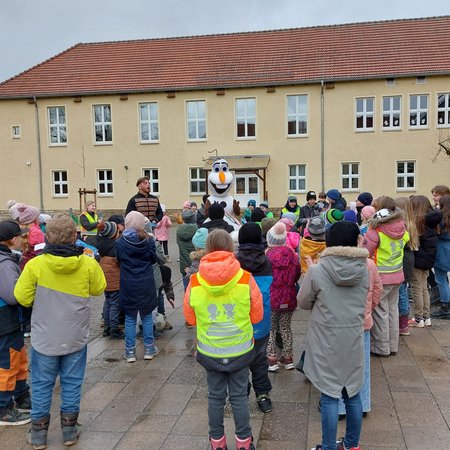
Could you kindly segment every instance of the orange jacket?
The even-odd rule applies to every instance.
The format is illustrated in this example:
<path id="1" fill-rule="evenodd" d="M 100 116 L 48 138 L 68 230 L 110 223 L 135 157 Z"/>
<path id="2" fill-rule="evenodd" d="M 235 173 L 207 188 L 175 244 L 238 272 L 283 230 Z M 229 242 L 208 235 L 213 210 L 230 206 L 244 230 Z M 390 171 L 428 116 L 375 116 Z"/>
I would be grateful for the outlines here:
<path id="1" fill-rule="evenodd" d="M 205 255 L 200 261 L 199 272 L 202 278 L 211 286 L 220 286 L 229 282 L 237 273 L 240 269 L 240 263 L 235 257 L 233 253 L 225 251 L 217 251 Z M 251 306 L 250 307 L 250 319 L 253 324 L 262 320 L 263 316 L 263 310 L 262 295 L 252 275 L 249 281 Z M 187 323 L 191 325 L 196 325 L 196 320 L 195 312 L 190 305 L 190 300 L 191 282 L 189 284 L 184 297 L 184 315 Z"/>

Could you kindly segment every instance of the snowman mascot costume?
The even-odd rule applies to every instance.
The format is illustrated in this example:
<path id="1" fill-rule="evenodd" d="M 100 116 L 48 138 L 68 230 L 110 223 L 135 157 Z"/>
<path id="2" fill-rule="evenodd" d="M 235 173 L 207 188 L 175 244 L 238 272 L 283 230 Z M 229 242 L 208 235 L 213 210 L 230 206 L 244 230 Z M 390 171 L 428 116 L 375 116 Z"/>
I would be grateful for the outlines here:
<path id="1" fill-rule="evenodd" d="M 218 203 L 224 206 L 225 214 L 224 219 L 237 230 L 240 228 L 241 224 L 239 220 L 236 216 L 240 216 L 240 211 L 239 202 L 234 199 L 229 193 L 232 185 L 233 175 L 229 169 L 228 162 L 221 158 L 220 158 L 213 162 L 211 171 L 208 177 L 208 185 L 210 194 L 208 198 L 209 204 Z"/>

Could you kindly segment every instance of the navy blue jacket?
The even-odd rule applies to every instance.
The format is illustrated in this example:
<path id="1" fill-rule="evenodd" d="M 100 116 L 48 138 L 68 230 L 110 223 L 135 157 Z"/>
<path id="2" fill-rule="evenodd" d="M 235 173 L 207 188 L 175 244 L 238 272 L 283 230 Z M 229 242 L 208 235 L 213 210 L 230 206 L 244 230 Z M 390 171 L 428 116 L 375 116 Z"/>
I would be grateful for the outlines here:
<path id="1" fill-rule="evenodd" d="M 138 311 L 143 317 L 149 314 L 157 307 L 157 295 L 152 265 L 157 262 L 156 248 L 153 238 L 141 239 L 136 232 L 128 233 L 132 229 L 124 231 L 123 236 L 116 241 L 116 257 L 120 266 L 120 303 L 122 308 L 126 315 L 136 317 Z"/>

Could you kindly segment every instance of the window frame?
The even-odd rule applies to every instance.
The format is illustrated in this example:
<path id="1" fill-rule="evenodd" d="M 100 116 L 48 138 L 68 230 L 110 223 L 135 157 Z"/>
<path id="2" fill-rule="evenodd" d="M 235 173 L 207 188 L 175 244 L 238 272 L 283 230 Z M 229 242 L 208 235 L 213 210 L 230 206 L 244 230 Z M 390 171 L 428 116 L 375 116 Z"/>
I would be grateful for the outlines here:
<path id="1" fill-rule="evenodd" d="M 375 132 L 375 97 L 371 96 L 372 97 L 356 97 L 354 105 L 355 105 L 355 132 Z M 363 101 L 363 110 L 361 114 L 363 119 L 364 125 L 363 127 L 359 128 L 357 123 L 358 119 L 358 103 L 359 99 Z M 372 100 L 372 109 L 371 113 L 367 111 L 367 100 Z M 372 117 L 372 127 L 367 127 L 367 121 L 368 117 Z"/>
<path id="2" fill-rule="evenodd" d="M 382 116 L 382 131 L 402 131 L 402 95 L 386 95 L 381 98 L 382 106 L 381 110 Z M 384 99 L 390 99 L 390 106 L 389 110 L 384 110 Z M 399 109 L 397 110 L 393 108 L 393 103 L 395 98 L 399 98 Z M 386 126 L 384 124 L 384 116 L 389 114 L 390 125 Z M 398 114 L 399 126 L 393 126 L 395 115 Z"/>
<path id="3" fill-rule="evenodd" d="M 437 128 L 449 128 L 450 126 L 450 94 L 449 92 L 445 93 L 437 93 L 436 104 L 436 124 Z M 439 97 L 443 95 L 445 98 L 444 103 L 444 107 L 440 108 L 439 105 Z M 439 121 L 439 115 L 440 111 L 444 113 L 444 123 L 440 124 Z"/>
<path id="4" fill-rule="evenodd" d="M 395 181 L 396 191 L 401 192 L 409 192 L 417 190 L 416 182 L 417 172 L 417 160 L 396 160 L 395 165 L 395 171 L 396 169 L 395 177 Z M 399 179 L 403 179 L 405 184 L 407 185 L 407 178 L 412 176 L 414 184 L 412 187 L 404 186 L 399 188 L 398 182 L 399 184 Z M 407 171 L 407 165 L 411 163 L 414 165 L 414 171 L 412 174 Z M 399 164 L 403 164 L 405 171 L 403 174 L 399 172 Z"/>
<path id="5" fill-rule="evenodd" d="M 309 137 L 309 94 L 286 94 L 286 138 L 300 138 Z M 300 116 L 306 116 L 305 120 L 306 126 L 306 133 L 299 133 L 299 120 L 298 120 Z M 306 113 L 299 113 L 299 103 L 298 99 L 302 97 L 306 99 Z M 292 114 L 289 113 L 289 98 L 297 98 L 295 107 L 296 111 Z M 289 132 L 289 120 L 293 115 L 295 118 L 295 122 L 296 132 L 291 134 Z"/>
<path id="6" fill-rule="evenodd" d="M 201 167 L 200 167 L 194 166 L 196 167 L 189 167 L 189 191 L 191 195 L 202 195 L 206 194 L 207 180 L 206 170 Z M 192 182 L 197 183 L 198 190 L 196 191 L 192 190 Z M 195 178 L 192 177 L 192 170 L 196 170 L 197 172 L 197 177 Z M 202 181 L 204 181 L 205 185 L 205 189 L 204 190 L 200 190 Z M 200 171 L 204 171 L 204 178 L 200 178 Z"/>
<path id="7" fill-rule="evenodd" d="M 160 194 L 160 188 L 159 190 L 160 184 L 160 169 L 158 168 L 152 167 L 154 168 L 142 168 L 141 172 L 142 176 L 146 176 L 149 178 L 150 184 L 150 192 L 152 195 L 159 196 Z M 153 171 L 157 171 L 157 178 L 153 177 Z M 157 182 L 158 188 L 156 191 L 154 187 Z"/>
<path id="8" fill-rule="evenodd" d="M 430 117 L 429 110 L 429 94 L 410 94 L 408 100 L 409 100 L 408 123 L 408 127 L 410 130 L 425 129 L 429 129 L 429 121 Z M 416 113 L 416 121 L 424 111 L 426 114 L 426 119 L 427 123 L 424 125 L 417 123 L 415 125 L 411 125 L 411 115 Z M 425 96 L 427 104 L 425 109 L 418 105 L 421 103 L 420 98 Z M 411 108 L 411 102 L 413 97 L 417 97 L 417 107 L 414 109 Z"/>
<path id="9" fill-rule="evenodd" d="M 360 170 L 361 163 L 356 161 L 342 161 L 341 164 L 341 192 L 360 192 L 360 180 L 361 179 Z M 349 188 L 344 188 L 344 179 L 349 179 Z M 348 174 L 344 174 L 344 165 L 349 165 L 349 172 Z M 357 167 L 357 174 L 350 173 L 353 169 L 353 165 Z M 357 187 L 352 187 L 352 180 L 357 179 Z"/>
<path id="10" fill-rule="evenodd" d="M 235 140 L 256 140 L 257 102 L 255 97 L 236 97 L 235 100 Z M 245 116 L 238 116 L 238 102 L 245 101 L 245 107 L 244 105 L 245 112 Z M 239 125 L 239 119 L 244 120 L 244 124 L 245 136 L 238 136 Z M 248 114 L 248 101 L 253 99 L 254 105 L 254 115 L 252 116 Z M 249 120 L 254 119 L 254 135 L 249 135 Z"/>
<path id="11" fill-rule="evenodd" d="M 156 144 L 160 142 L 160 137 L 159 114 L 159 102 L 155 101 L 150 101 L 146 102 L 138 102 L 138 111 L 139 133 L 139 140 L 140 144 Z M 142 138 L 142 124 L 144 123 L 148 125 L 149 137 L 148 141 Z M 141 115 L 141 108 L 144 106 L 148 106 L 148 120 L 142 120 Z M 151 105 L 156 105 L 156 113 L 157 119 L 151 119 Z M 156 123 L 157 133 L 157 139 L 152 139 L 152 130 L 151 126 Z"/>
<path id="12" fill-rule="evenodd" d="M 96 169 L 96 170 L 97 192 L 99 197 L 113 197 L 114 195 L 114 170 L 112 169 Z M 102 180 L 100 180 L 100 172 L 111 172 L 111 178 L 110 182 L 106 182 L 106 183 Z M 100 185 L 103 184 L 109 185 L 113 186 L 111 192 L 101 192 Z M 107 181 L 109 180 L 104 179 Z"/>
<path id="13" fill-rule="evenodd" d="M 113 120 L 112 105 L 109 103 L 103 103 L 99 104 L 92 104 L 93 124 L 93 135 L 94 145 L 113 145 L 113 126 L 112 124 Z M 102 135 L 104 139 L 106 135 L 106 126 L 110 125 L 111 133 L 111 140 L 109 141 L 104 140 L 100 141 L 96 141 L 96 127 L 101 125 L 102 129 Z M 95 117 L 95 107 L 101 107 L 102 111 L 101 115 L 103 120 L 100 122 L 96 122 Z M 109 106 L 110 110 L 110 121 L 104 121 L 104 108 Z"/>
<path id="14" fill-rule="evenodd" d="M 67 119 L 66 105 L 53 105 L 51 106 L 47 106 L 48 133 L 48 138 L 49 146 L 53 147 L 64 146 L 68 145 Z M 51 119 L 50 112 L 51 109 L 57 109 L 57 117 L 58 121 L 54 124 L 51 123 Z M 59 111 L 60 107 L 64 109 L 64 114 L 65 122 L 60 124 L 59 119 Z M 52 142 L 52 128 L 56 128 L 57 134 L 58 142 Z M 61 136 L 60 129 L 65 128 L 66 141 L 61 143 Z"/>
<path id="15" fill-rule="evenodd" d="M 11 125 L 11 135 L 12 139 L 20 139 L 22 135 L 21 134 L 21 125 Z M 18 130 L 18 133 L 15 132 L 15 130 Z"/>
<path id="16" fill-rule="evenodd" d="M 288 164 L 287 168 L 288 174 L 288 193 L 303 193 L 307 192 L 307 164 L 305 163 L 294 163 L 292 164 Z M 292 176 L 291 173 L 290 167 L 297 167 L 296 171 L 296 175 Z M 300 167 L 303 166 L 304 168 L 304 175 L 299 175 L 298 172 L 299 172 L 298 168 Z M 295 180 L 296 182 L 296 189 L 291 189 L 291 180 Z M 299 189 L 299 181 L 302 181 L 300 180 L 304 180 L 304 189 Z"/>
<path id="17" fill-rule="evenodd" d="M 186 112 L 186 134 L 187 142 L 206 142 L 208 134 L 207 127 L 207 104 L 206 99 L 196 99 L 198 100 L 192 99 L 194 100 L 186 100 L 185 104 Z M 195 126 L 196 132 L 196 138 L 190 138 L 189 133 L 189 126 L 192 121 L 197 125 Z M 196 104 L 196 117 L 192 118 L 189 117 L 189 104 Z M 199 123 L 203 121 L 204 122 L 205 136 L 204 138 L 198 138 L 199 132 Z M 198 118 L 198 104 L 203 102 L 204 106 L 204 118 Z"/>
<path id="18" fill-rule="evenodd" d="M 68 175 L 68 171 L 64 169 L 52 169 L 51 172 L 52 194 L 52 198 L 65 198 L 69 197 L 69 188 Z M 64 193 L 57 193 L 55 188 L 58 186 L 62 189 L 65 185 L 68 192 Z M 58 174 L 62 174 L 65 173 L 66 175 L 66 179 L 65 181 L 60 179 L 58 180 L 55 179 L 55 175 Z"/>

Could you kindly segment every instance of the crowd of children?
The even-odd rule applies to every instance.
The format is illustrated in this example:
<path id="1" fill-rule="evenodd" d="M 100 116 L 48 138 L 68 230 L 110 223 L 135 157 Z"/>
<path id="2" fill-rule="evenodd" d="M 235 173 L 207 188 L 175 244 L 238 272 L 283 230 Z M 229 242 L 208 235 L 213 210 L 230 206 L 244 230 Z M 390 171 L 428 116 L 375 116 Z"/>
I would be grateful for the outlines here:
<path id="1" fill-rule="evenodd" d="M 312 311 L 300 370 L 321 393 L 322 442 L 316 449 L 358 449 L 363 415 L 371 411 L 370 386 L 370 356 L 387 357 L 397 354 L 400 335 L 409 336 L 411 328 L 431 327 L 431 318 L 450 319 L 450 292 L 447 275 L 450 268 L 450 192 L 446 186 L 436 186 L 432 191 L 434 207 L 424 195 L 394 198 L 362 192 L 353 202 L 348 202 L 336 188 L 319 194 L 309 190 L 304 207 L 298 205 L 296 196 L 289 196 L 279 218 L 275 218 L 267 202 L 249 201 L 238 232 L 225 218 L 224 207 L 218 203 L 209 204 L 205 197 L 199 210 L 195 202 L 185 201 L 176 234 L 179 251 L 179 267 L 185 293 L 184 302 L 185 326 L 196 329 L 195 356 L 207 373 L 209 433 L 212 450 L 227 449 L 223 422 L 225 401 L 229 396 L 235 423 L 237 449 L 254 449 L 247 398 L 253 387 L 260 410 L 266 414 L 273 410 L 269 372 L 295 369 L 292 318 L 297 305 Z M 143 214 L 133 210 L 125 217 L 115 214 L 106 221 L 97 215 L 94 203 L 88 201 L 82 220 L 83 235 L 98 252 L 99 265 L 78 246 L 76 225 L 68 215 L 57 214 L 51 219 L 32 206 L 10 201 L 7 206 L 13 220 L 0 222 L 0 361 L 8 359 L 9 368 L 0 379 L 0 425 L 31 423 L 28 439 L 35 449 L 46 448 L 52 392 L 57 375 L 61 381 L 61 426 L 65 446 L 77 442 L 78 418 L 89 328 L 89 298 L 104 292 L 103 337 L 124 340 L 126 362 L 136 362 L 136 331 L 141 327 L 146 361 L 157 356 L 155 317 L 156 311 L 165 319 L 163 329 L 173 328 L 165 317 L 164 294 L 174 308 L 168 241 L 171 221 L 162 204 L 163 219 L 152 225 Z M 27 354 L 23 338 L 31 335 L 32 396 L 27 382 Z M 431 313 L 429 289 L 435 275 L 441 308 Z M 336 441 L 337 419 L 347 417 L 344 440 Z M 65 297 L 66 309 L 54 308 Z M 410 319 L 410 296 L 414 307 Z"/>

